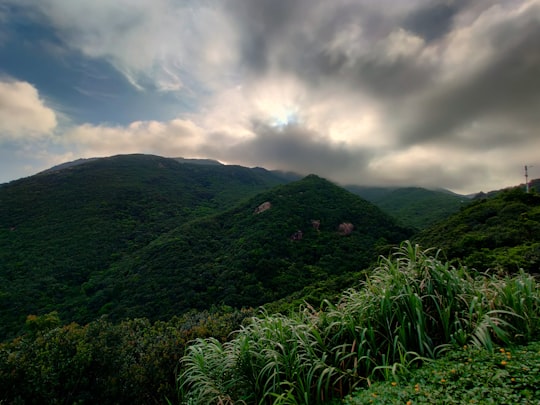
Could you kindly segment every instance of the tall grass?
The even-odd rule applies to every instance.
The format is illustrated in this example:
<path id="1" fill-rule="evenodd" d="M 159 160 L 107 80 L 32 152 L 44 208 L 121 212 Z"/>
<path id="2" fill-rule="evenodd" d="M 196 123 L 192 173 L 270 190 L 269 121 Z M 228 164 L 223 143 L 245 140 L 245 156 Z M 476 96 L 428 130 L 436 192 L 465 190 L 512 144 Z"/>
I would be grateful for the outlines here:
<path id="1" fill-rule="evenodd" d="M 324 302 L 319 310 L 308 306 L 290 316 L 262 314 L 240 330 L 230 342 L 222 344 L 213 339 L 198 340 L 188 350 L 183 360 L 184 371 L 180 378 L 181 390 L 185 403 L 319 404 L 333 398 L 341 398 L 355 388 L 378 378 L 396 378 L 401 371 L 424 359 L 437 357 L 440 352 L 453 345 L 469 345 L 492 348 L 495 343 L 505 345 L 538 337 L 540 321 L 540 290 L 538 282 L 523 272 L 511 278 L 501 278 L 487 274 L 475 274 L 460 266 L 456 268 L 439 259 L 439 253 L 431 250 L 424 251 L 407 241 L 388 257 L 382 257 L 372 275 L 360 288 L 345 291 L 337 303 Z"/>

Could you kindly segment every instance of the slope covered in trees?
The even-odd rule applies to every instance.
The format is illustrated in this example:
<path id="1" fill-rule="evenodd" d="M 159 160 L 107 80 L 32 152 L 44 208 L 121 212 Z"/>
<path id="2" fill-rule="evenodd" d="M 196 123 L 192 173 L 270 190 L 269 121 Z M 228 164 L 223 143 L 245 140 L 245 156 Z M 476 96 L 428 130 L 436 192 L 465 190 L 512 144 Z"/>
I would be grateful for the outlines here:
<path id="1" fill-rule="evenodd" d="M 192 313 L 163 322 L 150 323 L 146 318 L 112 323 L 103 318 L 83 326 L 75 324 L 61 326 L 56 314 L 27 318 L 25 335 L 6 343 L 0 343 L 0 400 L 6 403 L 149 404 L 222 404 L 227 403 L 264 404 L 335 404 L 339 403 L 362 404 L 372 401 L 382 403 L 460 403 L 473 401 L 479 403 L 536 403 L 540 400 L 538 364 L 540 358 L 539 345 L 515 346 L 540 339 L 540 285 L 534 277 L 523 272 L 512 276 L 486 275 L 441 260 L 434 251 L 424 251 L 409 243 L 404 243 L 391 254 L 381 259 L 362 285 L 344 291 L 338 298 L 315 306 L 305 305 L 288 315 L 232 310 Z"/>
<path id="2" fill-rule="evenodd" d="M 425 247 L 434 246 L 441 248 L 449 258 L 458 259 L 464 264 L 482 271 L 489 269 L 507 272 L 517 272 L 520 268 L 530 272 L 539 273 L 540 259 L 540 195 L 533 193 L 526 193 L 520 186 L 498 192 L 475 200 L 459 212 L 442 222 L 420 233 L 415 239 Z"/>
<path id="3" fill-rule="evenodd" d="M 404 243 L 388 257 L 389 246 L 411 236 L 409 231 L 368 202 L 315 175 L 269 189 L 263 169 L 231 168 L 232 186 L 223 171 L 214 176 L 201 164 L 199 170 L 155 157 L 143 157 L 148 165 L 141 169 L 137 157 L 131 156 L 121 177 L 114 176 L 117 165 L 86 173 L 88 162 L 0 187 L 0 299 L 1 332 L 11 336 L 22 326 L 21 335 L 0 345 L 0 403 L 227 403 L 236 399 L 252 403 L 326 403 L 359 389 L 347 403 L 363 403 L 372 398 L 382 401 L 421 401 L 458 391 L 464 380 L 478 382 L 474 398 L 480 401 L 504 397 L 510 402 L 538 402 L 536 355 L 512 355 L 508 346 L 539 339 L 540 287 L 536 278 L 525 272 L 507 275 L 519 268 L 539 272 L 540 196 L 517 189 L 488 194 L 445 221 L 423 231 L 416 239 L 425 247 L 442 247 L 450 262 L 435 250 L 421 251 L 418 245 Z M 229 306 L 255 305 L 291 294 L 305 299 L 307 290 L 327 287 L 345 290 L 334 300 L 312 301 L 289 315 L 233 309 Z M 447 348 L 460 363 L 443 358 L 444 375 L 421 366 L 426 358 L 438 357 Z M 68 175 L 82 169 L 87 189 Z M 169 165 L 183 175 L 154 176 Z M 481 377 L 490 377 L 490 391 L 486 393 Z M 78 245 L 94 250 L 79 256 Z M 473 270 L 499 269 L 486 274 Z M 196 312 L 213 304 L 221 307 Z M 369 267 L 380 253 L 377 267 Z M 506 381 L 504 393 L 497 384 Z M 114 201 L 115 209 L 103 209 Z M 271 174 L 270 181 L 282 181 Z"/>
<path id="4" fill-rule="evenodd" d="M 87 322 L 105 313 L 119 319 L 128 316 L 147 316 L 153 319 L 162 319 L 193 308 L 207 308 L 215 304 L 256 305 L 281 297 L 331 275 L 362 269 L 377 256 L 376 246 L 398 242 L 409 234 L 374 206 L 330 183 L 314 177 L 261 194 L 256 193 L 289 181 L 279 173 L 233 166 L 180 163 L 176 160 L 144 155 L 128 155 L 87 161 L 65 166 L 0 186 L 0 339 L 11 336 L 18 331 L 27 315 L 58 311 L 64 321 Z M 254 208 L 270 200 L 272 209 L 253 215 Z M 353 224 L 348 237 L 340 234 L 349 232 L 347 225 L 340 232 L 339 225 L 348 222 Z M 291 236 L 300 229 L 304 232 L 303 238 L 292 241 Z M 320 228 L 316 230 L 310 220 L 320 220 Z"/>
<path id="5" fill-rule="evenodd" d="M 236 306 L 256 306 L 282 298 L 315 282 L 367 268 L 376 258 L 378 254 L 407 237 L 409 233 L 376 207 L 326 180 L 310 175 L 302 180 L 263 192 L 232 209 L 219 214 L 186 223 L 157 238 L 144 248 L 118 262 L 105 272 L 101 272 L 84 284 L 83 288 L 92 307 L 115 318 L 146 316 L 152 319 L 168 317 L 191 308 L 204 309 L 213 304 Z"/>
<path id="6" fill-rule="evenodd" d="M 402 187 L 396 188 L 352 186 L 347 186 L 347 189 L 376 205 L 384 211 L 398 220 L 401 224 L 418 229 L 424 229 L 444 219 L 457 212 L 471 201 L 468 197 L 456 194 L 443 190 L 430 190 L 418 187 Z"/>
<path id="7" fill-rule="evenodd" d="M 88 310 L 80 287 L 95 273 L 108 269 L 113 263 L 143 247 L 160 235 L 190 220 L 226 209 L 242 199 L 286 181 L 277 174 L 261 169 L 251 169 L 235 166 L 219 166 L 183 164 L 171 159 L 145 155 L 125 155 L 89 161 L 0 185 L 0 338 L 5 337 L 23 323 L 27 314 L 61 310 L 62 318 L 69 320 L 87 321 L 96 316 L 92 309 Z"/>

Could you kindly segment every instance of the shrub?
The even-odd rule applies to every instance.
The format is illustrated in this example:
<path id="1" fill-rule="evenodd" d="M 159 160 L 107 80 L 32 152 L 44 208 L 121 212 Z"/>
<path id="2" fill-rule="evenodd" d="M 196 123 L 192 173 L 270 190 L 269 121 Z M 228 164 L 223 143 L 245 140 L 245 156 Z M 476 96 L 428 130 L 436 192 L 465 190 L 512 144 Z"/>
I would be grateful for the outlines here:
<path id="1" fill-rule="evenodd" d="M 374 404 L 432 404 L 436 403 L 453 404 L 475 403 L 480 404 L 527 404 L 540 403 L 540 367 L 540 341 L 528 345 L 491 351 L 470 347 L 460 348 L 450 351 L 438 360 L 427 363 L 419 369 L 400 375 L 389 381 L 375 382 L 368 388 L 359 390 L 343 402 L 347 405 Z"/>
<path id="2" fill-rule="evenodd" d="M 424 251 L 407 241 L 388 257 L 382 257 L 372 275 L 359 290 L 352 289 L 345 292 L 336 305 L 325 301 L 319 310 L 309 306 L 289 317 L 264 313 L 239 331 L 234 339 L 224 344 L 214 340 L 197 340 L 188 350 L 182 361 L 184 370 L 179 380 L 183 400 L 188 403 L 272 403 L 305 404 L 322 403 L 333 398 L 339 398 L 375 379 L 388 379 L 439 355 L 450 348 L 467 344 L 479 348 L 491 349 L 496 345 L 506 345 L 538 336 L 540 315 L 540 290 L 537 282 L 529 275 L 521 273 L 516 276 L 503 278 L 488 274 L 477 274 L 462 266 L 457 268 L 439 259 L 438 252 Z"/>

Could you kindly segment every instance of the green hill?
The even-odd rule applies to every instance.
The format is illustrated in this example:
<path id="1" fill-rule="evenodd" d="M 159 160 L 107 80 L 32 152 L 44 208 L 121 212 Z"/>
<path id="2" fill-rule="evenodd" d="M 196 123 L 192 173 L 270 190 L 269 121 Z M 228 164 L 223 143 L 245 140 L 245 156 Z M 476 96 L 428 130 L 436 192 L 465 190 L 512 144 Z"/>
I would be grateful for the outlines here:
<path id="1" fill-rule="evenodd" d="M 469 205 L 446 220 L 420 233 L 416 238 L 419 243 L 425 247 L 434 246 L 442 249 L 449 258 L 461 260 L 464 264 L 482 271 L 489 269 L 511 272 L 515 272 L 521 268 L 530 272 L 539 273 L 540 263 L 540 195 L 533 193 L 526 194 L 522 187 L 517 187 L 504 190 L 476 199 Z"/>
<path id="2" fill-rule="evenodd" d="M 423 229 L 428 227 L 439 221 L 447 218 L 451 215 L 459 211 L 461 207 L 469 203 L 470 199 L 467 197 L 443 190 L 430 190 L 418 187 L 407 187 L 393 188 L 358 186 L 347 186 L 348 190 L 375 204 L 385 212 L 394 217 L 401 223 L 406 226 L 418 229 Z"/>
<path id="3" fill-rule="evenodd" d="M 115 319 L 144 316 L 152 319 L 169 317 L 192 308 L 205 309 L 212 305 L 255 306 L 274 301 L 316 282 L 367 268 L 381 250 L 406 238 L 409 234 L 407 230 L 396 225 L 394 221 L 370 203 L 323 179 L 311 175 L 300 181 L 283 185 L 258 195 L 228 211 L 184 224 L 157 238 L 144 248 L 116 263 L 107 271 L 95 275 L 83 286 L 90 308 L 101 313 L 107 313 Z M 257 208 L 263 205 L 269 209 L 257 213 Z"/>
<path id="4" fill-rule="evenodd" d="M 124 155 L 63 165 L 34 176 L 0 186 L 0 340 L 17 333 L 28 314 L 42 314 L 57 310 L 64 321 L 87 322 L 102 314 L 110 314 L 115 320 L 127 316 L 144 316 L 154 319 L 167 317 L 192 308 L 207 308 L 213 305 L 225 304 L 233 306 L 256 305 L 278 298 L 337 273 L 364 269 L 377 255 L 376 246 L 399 242 L 409 234 L 371 204 L 332 184 L 314 176 L 262 194 L 257 193 L 288 182 L 289 175 L 264 170 L 213 164 L 194 164 L 148 155 Z M 349 236 L 339 235 L 338 225 L 348 222 L 355 226 Z M 273 204 L 270 210 L 254 215 L 253 210 L 267 200 Z M 302 240 L 291 241 L 291 235 L 300 229 L 304 232 Z M 321 221 L 319 232 L 312 226 L 311 219 Z M 342 233 L 351 231 L 345 224 Z"/>
<path id="5" fill-rule="evenodd" d="M 65 164 L 38 175 L 0 186 L 0 403 L 191 403 L 230 402 L 307 403 L 384 401 L 406 403 L 424 398 L 475 398 L 481 401 L 504 397 L 510 403 L 537 399 L 538 369 L 530 352 L 539 345 L 512 346 L 539 339 L 539 287 L 536 276 L 521 272 L 514 275 L 477 273 L 469 267 L 506 273 L 522 269 L 538 273 L 540 261 L 540 195 L 520 187 L 482 195 L 448 218 L 423 230 L 414 240 L 424 247 L 442 247 L 450 262 L 437 251 L 425 251 L 408 240 L 388 256 L 389 246 L 412 236 L 410 229 L 397 225 L 395 220 L 371 203 L 313 174 L 293 183 L 288 175 L 253 169 L 136 155 Z M 336 299 L 303 306 L 288 315 L 231 308 L 288 300 L 292 296 L 309 300 L 309 291 L 324 286 L 343 291 Z M 438 362 L 424 361 L 445 354 Z M 364 282 L 354 288 L 353 277 Z"/>
<path id="6" fill-rule="evenodd" d="M 145 246 L 160 235 L 190 220 L 229 208 L 242 199 L 287 181 L 278 175 L 262 169 L 251 169 L 235 166 L 182 164 L 175 160 L 146 155 L 125 155 L 108 158 L 80 161 L 76 164 L 59 167 L 27 178 L 0 185 L 0 339 L 22 324 L 27 314 L 45 312 L 60 309 L 65 318 L 85 321 L 94 318 L 92 310 L 80 310 L 85 301 L 80 287 L 95 273 L 108 269 L 113 263 Z"/>

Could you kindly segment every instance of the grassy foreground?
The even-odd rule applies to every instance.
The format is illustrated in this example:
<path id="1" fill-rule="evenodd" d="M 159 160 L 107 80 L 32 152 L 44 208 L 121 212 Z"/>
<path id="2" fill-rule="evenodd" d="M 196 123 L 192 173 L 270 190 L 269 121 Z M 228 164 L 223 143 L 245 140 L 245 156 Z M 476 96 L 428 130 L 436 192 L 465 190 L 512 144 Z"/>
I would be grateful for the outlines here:
<path id="1" fill-rule="evenodd" d="M 492 404 L 540 404 L 540 341 L 511 348 L 502 348 L 492 351 L 467 346 L 461 349 L 453 349 L 436 361 L 425 363 L 421 368 L 394 375 L 387 381 L 373 383 L 367 388 L 358 390 L 342 402 L 347 405 L 374 404 Z"/>
<path id="2" fill-rule="evenodd" d="M 182 362 L 182 373 L 179 378 L 180 401 L 190 404 L 231 404 L 235 403 L 280 404 L 321 404 L 345 398 L 356 390 L 366 388 L 374 381 L 393 381 L 426 363 L 465 346 L 477 351 L 479 359 L 498 348 L 538 340 L 540 323 L 540 286 L 533 277 L 524 273 L 506 277 L 470 272 L 466 267 L 455 267 L 439 259 L 437 255 L 406 242 L 388 258 L 382 258 L 372 275 L 360 289 L 345 291 L 337 305 L 327 302 L 319 309 L 308 307 L 293 316 L 264 315 L 242 328 L 232 340 L 222 343 L 214 339 L 200 339 L 188 348 Z M 350 403 L 357 404 L 376 399 L 375 385 L 371 391 L 358 391 Z M 448 396 L 435 399 L 437 390 L 432 386 L 430 403 L 452 403 Z M 508 372 L 510 360 L 506 351 L 496 370 Z M 461 369 L 451 356 L 448 361 L 455 371 L 455 378 L 464 375 L 466 368 Z M 430 373 L 430 366 L 424 366 L 417 376 L 420 390 L 427 379 L 421 373 Z M 435 376 L 442 385 L 451 380 L 452 375 Z M 413 400 L 398 395 L 397 403 Z M 495 376 L 499 375 L 487 369 L 484 374 Z M 411 394 L 417 392 L 414 384 Z"/>

